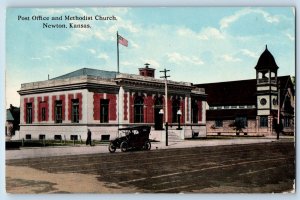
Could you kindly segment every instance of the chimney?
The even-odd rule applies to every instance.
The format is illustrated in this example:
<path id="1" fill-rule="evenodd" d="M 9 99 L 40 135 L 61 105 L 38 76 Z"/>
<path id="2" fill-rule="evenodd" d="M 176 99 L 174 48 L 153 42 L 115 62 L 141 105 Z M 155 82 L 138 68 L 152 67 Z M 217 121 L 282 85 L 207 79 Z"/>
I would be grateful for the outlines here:
<path id="1" fill-rule="evenodd" d="M 139 68 L 139 75 L 147 77 L 153 77 L 154 79 L 155 75 L 155 70 L 154 68 L 150 68 L 149 66 L 150 64 L 148 63 L 143 64 L 146 66 L 142 68 Z"/>

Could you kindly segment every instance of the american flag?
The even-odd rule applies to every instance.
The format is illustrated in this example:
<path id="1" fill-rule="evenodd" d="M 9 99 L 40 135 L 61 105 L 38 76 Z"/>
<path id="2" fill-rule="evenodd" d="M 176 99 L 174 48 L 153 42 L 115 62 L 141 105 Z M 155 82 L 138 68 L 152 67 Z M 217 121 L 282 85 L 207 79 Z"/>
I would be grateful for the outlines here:
<path id="1" fill-rule="evenodd" d="M 122 36 L 118 35 L 118 42 L 123 45 L 127 47 L 128 47 L 128 41 L 124 38 Z"/>

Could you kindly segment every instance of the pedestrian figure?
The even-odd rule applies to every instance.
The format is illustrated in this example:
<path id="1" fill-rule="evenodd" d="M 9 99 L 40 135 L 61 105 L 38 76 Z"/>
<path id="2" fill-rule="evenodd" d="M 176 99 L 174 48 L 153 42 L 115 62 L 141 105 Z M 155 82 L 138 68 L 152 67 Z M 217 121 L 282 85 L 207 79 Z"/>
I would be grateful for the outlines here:
<path id="1" fill-rule="evenodd" d="M 86 145 L 88 145 L 92 146 L 91 135 L 92 134 L 90 130 L 91 129 L 88 129 L 87 136 Z"/>

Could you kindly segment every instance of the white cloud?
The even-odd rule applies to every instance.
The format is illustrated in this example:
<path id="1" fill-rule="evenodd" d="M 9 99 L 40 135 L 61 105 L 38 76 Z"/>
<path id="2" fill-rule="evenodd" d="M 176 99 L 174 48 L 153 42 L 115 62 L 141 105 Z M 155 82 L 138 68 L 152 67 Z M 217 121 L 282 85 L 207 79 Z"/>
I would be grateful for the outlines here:
<path id="1" fill-rule="evenodd" d="M 41 60 L 41 58 L 39 57 L 31 57 L 31 60 Z"/>
<path id="2" fill-rule="evenodd" d="M 62 45 L 64 46 L 60 46 L 56 47 L 57 50 L 61 50 L 66 51 L 72 48 L 72 46 L 68 45 Z"/>
<path id="3" fill-rule="evenodd" d="M 193 56 L 189 57 L 178 53 L 176 52 L 172 52 L 174 53 L 169 53 L 167 54 L 168 60 L 169 62 L 173 63 L 178 64 L 186 62 L 197 65 L 201 65 L 205 63 L 197 57 L 195 56 Z"/>
<path id="4" fill-rule="evenodd" d="M 225 38 L 223 34 L 217 29 L 213 27 L 205 27 L 198 33 L 195 32 L 190 29 L 186 28 L 179 28 L 177 31 L 177 33 L 178 35 L 190 38 L 193 38 L 201 40 L 218 39 L 223 39 Z"/>
<path id="5" fill-rule="evenodd" d="M 88 49 L 88 51 L 92 54 L 96 54 L 96 50 L 94 49 Z"/>
<path id="6" fill-rule="evenodd" d="M 101 53 L 96 57 L 102 59 L 106 61 L 110 58 L 109 57 L 106 53 Z"/>
<path id="7" fill-rule="evenodd" d="M 295 37 L 289 33 L 284 34 L 292 41 L 296 40 L 295 39 Z"/>
<path id="8" fill-rule="evenodd" d="M 217 29 L 212 27 L 205 27 L 207 28 L 203 29 L 199 35 L 199 37 L 209 38 L 216 39 L 223 39 L 225 38 L 223 34 Z"/>
<path id="9" fill-rule="evenodd" d="M 243 55 L 245 55 L 253 58 L 257 58 L 258 56 L 256 53 L 251 51 L 247 49 L 242 49 L 241 51 Z"/>
<path id="10" fill-rule="evenodd" d="M 134 48 L 139 48 L 140 46 L 136 43 L 134 41 L 130 41 L 129 45 L 133 47 Z"/>
<path id="11" fill-rule="evenodd" d="M 123 62 L 120 62 L 120 64 L 126 66 L 135 65 L 137 65 L 132 63 L 132 62 L 125 61 L 121 61 Z"/>
<path id="12" fill-rule="evenodd" d="M 99 32 L 95 32 L 94 36 L 98 39 L 103 40 L 105 40 L 105 35 L 104 37 L 103 33 L 98 31 Z"/>
<path id="13" fill-rule="evenodd" d="M 233 56 L 226 54 L 225 54 L 221 56 L 222 59 L 227 62 L 238 62 L 242 61 L 242 60 L 238 58 L 234 58 Z"/>
<path id="14" fill-rule="evenodd" d="M 269 23 L 277 23 L 281 20 L 279 20 L 279 16 L 275 15 L 272 15 L 265 11 L 258 9 L 253 9 L 247 8 L 236 12 L 235 14 L 225 17 L 224 18 L 220 20 L 220 26 L 221 30 L 227 28 L 228 28 L 229 25 L 238 20 L 242 17 L 246 15 L 252 14 L 254 13 L 262 15 L 266 22 L 267 21 Z"/>
<path id="15" fill-rule="evenodd" d="M 140 60 L 142 64 L 144 61 L 144 65 L 145 63 L 149 63 L 151 65 L 148 67 L 152 68 L 155 68 L 156 69 L 162 66 L 155 60 L 153 59 L 145 59 L 141 58 Z"/>

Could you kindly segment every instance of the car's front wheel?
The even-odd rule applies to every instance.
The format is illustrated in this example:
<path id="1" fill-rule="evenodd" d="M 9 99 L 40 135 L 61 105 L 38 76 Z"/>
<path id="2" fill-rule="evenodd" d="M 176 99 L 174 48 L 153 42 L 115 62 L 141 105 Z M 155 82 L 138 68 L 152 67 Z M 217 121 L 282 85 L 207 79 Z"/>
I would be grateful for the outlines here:
<path id="1" fill-rule="evenodd" d="M 120 146 L 120 148 L 122 152 L 126 152 L 128 149 L 128 143 L 124 141 L 123 141 Z"/>
<path id="2" fill-rule="evenodd" d="M 113 142 L 110 142 L 109 147 L 108 148 L 110 153 L 114 153 L 116 151 L 116 147 L 114 146 Z"/>
<path id="3" fill-rule="evenodd" d="M 144 147 L 145 150 L 150 150 L 151 148 L 151 144 L 149 140 L 145 142 Z"/>

